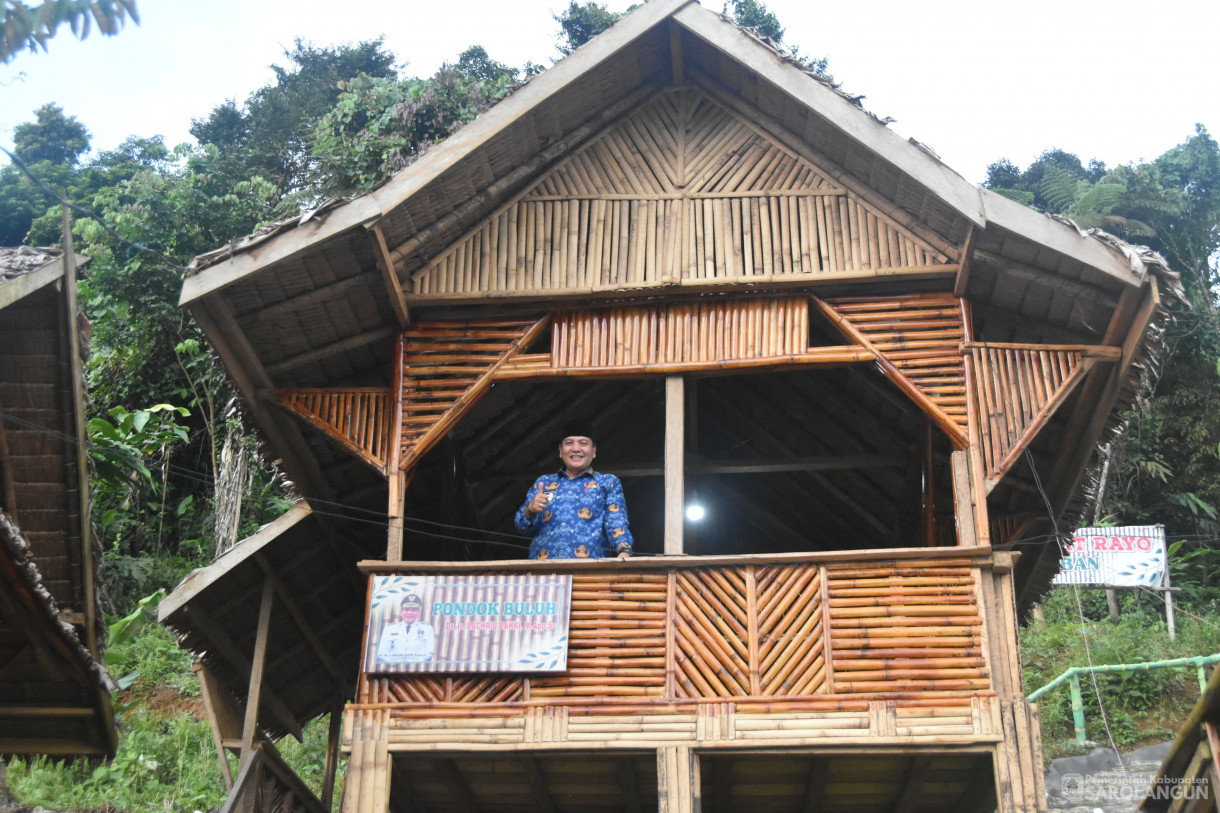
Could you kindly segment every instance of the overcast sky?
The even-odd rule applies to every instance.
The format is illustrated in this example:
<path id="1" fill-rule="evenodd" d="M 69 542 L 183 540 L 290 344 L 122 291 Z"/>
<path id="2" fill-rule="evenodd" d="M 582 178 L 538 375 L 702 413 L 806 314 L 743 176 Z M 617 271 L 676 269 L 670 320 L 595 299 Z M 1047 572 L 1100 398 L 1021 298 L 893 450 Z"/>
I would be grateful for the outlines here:
<path id="1" fill-rule="evenodd" d="M 1046 148 L 1057 147 L 1112 165 L 1154 158 L 1192 135 L 1196 121 L 1220 136 L 1220 46 L 1220 1 L 1208 0 L 861 0 L 827 3 L 804 0 L 768 0 L 767 5 L 787 27 L 786 42 L 830 61 L 830 70 L 849 92 L 865 94 L 868 110 L 896 119 L 891 129 L 924 142 L 971 182 L 982 182 L 988 163 L 1004 156 L 1024 167 Z M 482 44 L 494 59 L 519 67 L 528 60 L 548 65 L 557 55 L 555 13 L 565 8 L 562 0 L 138 0 L 142 22 L 109 39 L 93 34 L 81 44 L 64 29 L 49 43 L 49 54 L 23 53 L 0 71 L 0 143 L 11 147 L 13 127 L 46 102 L 56 102 L 90 129 L 95 150 L 112 148 L 129 135 L 163 135 L 170 144 L 190 140 L 189 123 L 229 97 L 240 101 L 271 78 L 268 68 L 298 36 L 321 46 L 382 36 L 411 75 L 425 76 L 472 44 Z M 610 9 L 623 10 L 628 2 L 609 0 Z M 708 0 L 705 6 L 719 12 L 722 0 Z"/>

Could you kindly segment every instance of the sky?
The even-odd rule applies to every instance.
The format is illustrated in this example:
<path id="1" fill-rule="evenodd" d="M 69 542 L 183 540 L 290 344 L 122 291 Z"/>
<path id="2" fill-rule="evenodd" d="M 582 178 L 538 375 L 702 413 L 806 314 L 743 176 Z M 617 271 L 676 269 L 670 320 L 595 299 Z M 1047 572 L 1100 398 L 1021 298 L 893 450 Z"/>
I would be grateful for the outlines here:
<path id="1" fill-rule="evenodd" d="M 847 92 L 864 95 L 867 109 L 895 120 L 890 129 L 924 143 L 970 182 L 982 183 L 989 163 L 1004 157 L 1023 167 L 1048 148 L 1059 148 L 1112 165 L 1150 160 L 1191 136 L 1199 122 L 1220 138 L 1220 49 L 1214 46 L 1220 20 L 1218 0 L 854 0 L 830 3 L 805 0 L 764 0 L 786 27 L 785 42 L 812 56 L 829 58 L 829 69 Z M 566 6 L 557 0 L 137 0 L 142 22 L 109 39 L 94 32 L 82 43 L 63 28 L 49 43 L 49 53 L 22 53 L 0 71 L 0 144 L 11 148 L 13 126 L 32 119 L 35 108 L 54 101 L 90 129 L 94 150 L 113 148 L 129 135 L 162 135 L 170 145 L 190 141 L 189 123 L 228 98 L 241 101 L 273 77 L 267 66 L 280 62 L 296 36 L 320 46 L 384 37 L 408 75 L 426 76 L 473 44 L 483 45 L 494 59 L 518 67 L 528 60 L 549 65 L 557 56 L 555 14 Z M 719 12 L 724 0 L 704 0 L 704 6 Z M 628 2 L 610 0 L 606 6 L 620 12 Z"/>

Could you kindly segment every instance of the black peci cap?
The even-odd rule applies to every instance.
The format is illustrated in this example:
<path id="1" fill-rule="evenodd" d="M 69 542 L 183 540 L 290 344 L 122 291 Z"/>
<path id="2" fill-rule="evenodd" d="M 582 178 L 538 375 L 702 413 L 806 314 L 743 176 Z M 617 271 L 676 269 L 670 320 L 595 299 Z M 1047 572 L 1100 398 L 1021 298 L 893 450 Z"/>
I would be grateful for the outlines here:
<path id="1" fill-rule="evenodd" d="M 422 600 L 417 594 L 412 593 L 405 595 L 400 605 L 400 610 L 409 607 L 422 608 Z"/>
<path id="2" fill-rule="evenodd" d="M 586 418 L 569 419 L 563 426 L 560 442 L 569 437 L 588 437 L 596 445 L 597 440 L 596 431 L 591 421 Z"/>

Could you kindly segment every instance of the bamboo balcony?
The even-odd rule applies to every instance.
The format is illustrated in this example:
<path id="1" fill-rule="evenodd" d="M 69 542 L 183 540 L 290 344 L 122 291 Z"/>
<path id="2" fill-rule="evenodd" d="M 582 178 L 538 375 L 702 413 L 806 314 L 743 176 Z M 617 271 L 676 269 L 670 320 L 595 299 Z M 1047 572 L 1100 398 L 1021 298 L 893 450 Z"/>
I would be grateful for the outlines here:
<path id="1" fill-rule="evenodd" d="M 923 548 L 831 553 L 557 562 L 363 563 L 370 577 L 385 574 L 571 572 L 573 579 L 567 670 L 557 675 L 361 674 L 357 700 L 348 706 L 344 739 L 349 749 L 371 739 L 388 751 L 558 748 L 692 746 L 920 745 L 987 746 L 1004 740 L 995 674 L 1014 667 L 1003 647 L 1003 611 L 1012 556 L 982 548 Z"/>

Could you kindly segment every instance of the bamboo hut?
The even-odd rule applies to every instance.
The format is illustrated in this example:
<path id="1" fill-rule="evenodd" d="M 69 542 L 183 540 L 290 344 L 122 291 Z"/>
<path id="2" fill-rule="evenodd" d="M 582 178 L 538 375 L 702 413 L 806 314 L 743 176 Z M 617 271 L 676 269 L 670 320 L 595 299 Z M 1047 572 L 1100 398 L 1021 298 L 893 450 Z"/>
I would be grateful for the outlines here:
<path id="1" fill-rule="evenodd" d="M 310 505 L 313 532 L 299 542 L 312 590 L 338 577 L 329 556 L 365 552 L 366 596 L 342 634 L 318 641 L 339 664 L 337 647 L 380 634 L 371 603 L 378 579 L 571 577 L 569 655 L 562 673 L 419 673 L 356 666 L 341 739 L 349 762 L 344 811 L 612 810 L 1036 811 L 1044 808 L 1037 710 L 1021 697 L 1017 614 L 1048 586 L 1060 552 L 1044 535 L 1071 513 L 1092 452 L 1146 366 L 1175 277 L 1156 254 L 1036 213 L 964 181 L 921 145 L 899 138 L 851 97 L 720 15 L 687 0 L 653 0 L 508 97 L 374 191 L 283 223 L 197 259 L 180 296 L 241 388 L 250 417 Z M 556 432 L 573 413 L 598 419 L 598 465 L 622 477 L 638 557 L 622 561 L 527 561 L 510 521 L 535 475 L 554 468 Z M 279 690 L 295 677 L 249 655 L 275 645 L 276 591 L 261 579 L 232 587 L 203 573 L 162 616 L 195 651 L 217 656 L 216 637 L 190 616 L 200 598 L 248 608 L 219 632 L 241 645 L 228 660 L 231 692 L 247 696 L 260 678 Z M 702 525 L 683 520 L 684 504 L 697 498 L 709 512 Z M 256 741 L 255 710 L 241 739 Z"/>
<path id="2" fill-rule="evenodd" d="M 99 649 L 105 635 L 94 587 L 98 550 L 90 534 L 88 468 L 84 452 L 84 412 L 81 346 L 87 326 L 78 315 L 75 293 L 75 264 L 83 259 L 56 251 L 0 248 L 0 754 L 107 755 L 115 751 L 115 736 L 110 679 L 100 664 Z"/>

